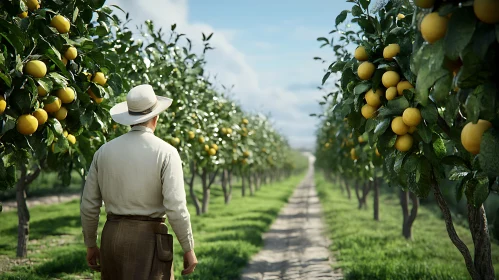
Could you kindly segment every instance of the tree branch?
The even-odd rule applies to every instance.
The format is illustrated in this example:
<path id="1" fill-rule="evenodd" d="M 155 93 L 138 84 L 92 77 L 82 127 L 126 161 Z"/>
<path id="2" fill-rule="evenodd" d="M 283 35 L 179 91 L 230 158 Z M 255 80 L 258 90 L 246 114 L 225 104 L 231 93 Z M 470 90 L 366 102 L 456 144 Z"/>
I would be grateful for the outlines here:
<path id="1" fill-rule="evenodd" d="M 215 172 L 212 177 L 211 177 L 209 181 L 208 186 L 207 188 L 209 189 L 214 181 L 214 180 L 216 177 L 220 169 L 218 167 L 215 171 Z"/>
<path id="2" fill-rule="evenodd" d="M 41 168 L 39 165 L 35 170 L 35 171 L 31 173 L 26 175 L 25 179 L 24 184 L 27 185 L 31 184 L 40 174 L 41 170 Z"/>

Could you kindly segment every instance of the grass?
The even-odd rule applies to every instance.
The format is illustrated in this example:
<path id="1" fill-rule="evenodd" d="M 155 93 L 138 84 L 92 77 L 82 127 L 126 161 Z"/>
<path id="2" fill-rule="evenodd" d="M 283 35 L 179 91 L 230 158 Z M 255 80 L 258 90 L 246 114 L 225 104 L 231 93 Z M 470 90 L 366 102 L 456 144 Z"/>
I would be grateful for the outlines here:
<path id="1" fill-rule="evenodd" d="M 222 192 L 219 186 L 213 186 L 209 213 L 201 217 L 195 216 L 195 209 L 190 206 L 191 217 L 199 263 L 195 273 L 182 279 L 238 279 L 241 270 L 253 255 L 259 251 L 263 244 L 261 236 L 268 229 L 296 186 L 304 178 L 302 173 L 282 182 L 264 186 L 252 197 L 241 197 L 241 186 L 234 186 L 233 199 L 229 205 L 224 205 Z M 47 206 L 38 206 L 31 209 L 29 252 L 29 260 L 19 264 L 14 257 L 17 243 L 17 216 L 15 212 L 0 213 L 0 279 L 89 279 L 100 279 L 99 273 L 93 274 L 87 267 L 85 261 L 86 252 L 83 243 L 79 213 L 79 201 Z M 179 278 L 182 265 L 182 257 L 180 245 L 175 240 L 175 276 Z M 99 234 L 106 218 L 102 212 Z"/>
<path id="2" fill-rule="evenodd" d="M 372 208 L 365 210 L 358 210 L 356 199 L 349 200 L 336 186 L 326 181 L 322 175 L 316 175 L 316 183 L 329 231 L 329 235 L 333 242 L 331 249 L 335 254 L 344 273 L 345 279 L 368 280 L 382 279 L 386 280 L 395 279 L 400 280 L 449 279 L 470 279 L 461 255 L 451 242 L 447 234 L 444 222 L 440 217 L 440 213 L 421 206 L 417 218 L 413 226 L 413 241 L 407 241 L 401 236 L 402 226 L 402 215 L 398 197 L 394 194 L 382 194 L 380 198 L 380 222 L 374 222 Z M 456 230 L 465 243 L 471 248 L 472 241 L 469 230 L 457 224 Z M 494 244 L 492 249 L 493 259 L 497 278 L 499 278 L 499 246 Z M 372 195 L 367 205 L 372 206 Z"/>

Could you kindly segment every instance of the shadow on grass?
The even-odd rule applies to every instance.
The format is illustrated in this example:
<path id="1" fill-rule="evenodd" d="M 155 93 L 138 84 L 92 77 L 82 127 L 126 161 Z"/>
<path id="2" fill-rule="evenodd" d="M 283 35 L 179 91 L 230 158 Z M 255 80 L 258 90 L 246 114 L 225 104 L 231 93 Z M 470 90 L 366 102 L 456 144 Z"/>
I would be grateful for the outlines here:
<path id="1" fill-rule="evenodd" d="M 81 221 L 79 215 L 67 215 L 65 216 L 61 216 L 54 218 L 47 218 L 42 220 L 38 220 L 30 223 L 30 232 L 29 237 L 34 240 L 42 238 L 48 235 L 56 236 L 68 234 L 64 231 L 67 229 L 81 226 Z M 14 226 L 0 232 L 0 236 L 5 234 L 6 235 L 17 235 L 18 226 Z M 6 245 L 0 245 L 1 247 Z"/>

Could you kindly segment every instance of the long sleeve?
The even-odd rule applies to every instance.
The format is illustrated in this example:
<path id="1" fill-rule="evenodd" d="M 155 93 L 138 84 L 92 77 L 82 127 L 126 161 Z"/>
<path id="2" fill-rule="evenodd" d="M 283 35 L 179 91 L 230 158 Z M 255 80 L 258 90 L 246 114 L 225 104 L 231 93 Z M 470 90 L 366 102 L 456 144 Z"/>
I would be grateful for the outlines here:
<path id="1" fill-rule="evenodd" d="M 98 150 L 94 156 L 92 163 L 89 170 L 83 192 L 80 208 L 81 220 L 85 245 L 88 247 L 95 247 L 97 244 L 97 234 L 100 211 L 102 204 L 102 198 L 98 182 L 98 173 L 97 164 Z"/>
<path id="2" fill-rule="evenodd" d="M 163 164 L 161 177 L 162 185 L 163 203 L 166 209 L 166 213 L 168 220 L 180 243 L 184 252 L 187 252 L 194 249 L 194 242 L 189 213 L 186 204 L 186 195 L 184 187 L 184 181 L 181 159 L 176 149 Z"/>

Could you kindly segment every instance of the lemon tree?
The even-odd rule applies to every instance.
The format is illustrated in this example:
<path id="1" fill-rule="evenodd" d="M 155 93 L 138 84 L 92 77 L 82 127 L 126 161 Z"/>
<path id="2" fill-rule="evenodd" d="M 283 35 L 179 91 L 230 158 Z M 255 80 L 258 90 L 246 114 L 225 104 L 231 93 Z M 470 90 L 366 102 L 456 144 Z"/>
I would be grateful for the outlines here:
<path id="1" fill-rule="evenodd" d="M 369 145 L 378 149 L 383 158 L 384 175 L 389 183 L 409 190 L 420 197 L 427 197 L 432 191 L 443 214 L 449 236 L 462 255 L 472 279 L 494 279 L 494 273 L 490 251 L 490 241 L 483 203 L 491 192 L 497 191 L 499 163 L 497 149 L 499 141 L 497 130 L 499 118 L 497 100 L 499 96 L 497 80 L 499 70 L 497 66 L 499 41 L 497 10 L 499 3 L 495 1 L 442 2 L 438 1 L 380 1 L 372 4 L 366 0 L 354 0 L 351 10 L 340 13 L 336 19 L 337 26 L 347 20 L 355 25 L 359 32 L 349 31 L 340 33 L 340 42 L 333 43 L 325 38 L 318 38 L 335 49 L 341 49 L 350 44 L 350 52 L 336 53 L 336 60 L 323 78 L 323 83 L 334 73 L 341 74 L 338 83 L 339 93 L 326 96 L 326 102 L 332 102 L 331 111 L 340 119 L 346 118 L 351 128 L 359 134 L 366 134 Z M 468 206 L 468 221 L 475 244 L 483 244 L 474 248 L 474 259 L 455 231 L 449 209 L 440 189 L 440 183 L 447 178 L 454 180 L 458 199 L 465 196 Z"/>

